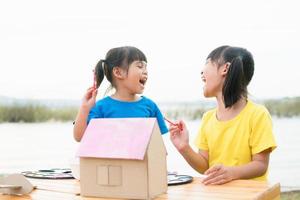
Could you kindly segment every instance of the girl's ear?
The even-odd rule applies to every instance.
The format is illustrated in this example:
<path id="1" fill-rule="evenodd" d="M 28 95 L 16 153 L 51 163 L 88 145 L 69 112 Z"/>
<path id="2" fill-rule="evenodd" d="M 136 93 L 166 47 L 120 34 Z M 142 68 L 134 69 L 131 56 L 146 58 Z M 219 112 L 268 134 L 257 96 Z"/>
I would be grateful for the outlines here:
<path id="1" fill-rule="evenodd" d="M 118 67 L 114 67 L 112 72 L 114 77 L 116 77 L 118 79 L 124 79 L 126 77 L 126 73 L 122 68 Z"/>
<path id="2" fill-rule="evenodd" d="M 228 62 L 223 65 L 221 71 L 222 69 L 221 73 L 222 75 L 226 75 L 228 73 L 231 63 Z"/>

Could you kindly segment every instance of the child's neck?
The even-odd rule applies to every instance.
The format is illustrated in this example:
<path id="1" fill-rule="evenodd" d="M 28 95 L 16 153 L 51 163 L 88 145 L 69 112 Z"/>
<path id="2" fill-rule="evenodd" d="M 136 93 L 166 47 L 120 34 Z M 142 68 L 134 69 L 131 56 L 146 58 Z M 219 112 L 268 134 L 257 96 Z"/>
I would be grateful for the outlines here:
<path id="1" fill-rule="evenodd" d="M 247 104 L 247 100 L 244 98 L 242 98 L 235 103 L 235 104 L 228 108 L 225 108 L 225 105 L 223 101 L 223 97 L 218 98 L 217 96 L 217 109 L 216 116 L 219 121 L 227 121 L 232 119 L 236 117 L 243 109 L 246 105 Z"/>
<path id="2" fill-rule="evenodd" d="M 127 92 L 118 91 L 118 89 L 111 97 L 118 100 L 123 101 L 128 101 L 128 102 L 133 101 L 137 101 L 141 98 L 139 96 L 135 94 L 131 94 Z"/>

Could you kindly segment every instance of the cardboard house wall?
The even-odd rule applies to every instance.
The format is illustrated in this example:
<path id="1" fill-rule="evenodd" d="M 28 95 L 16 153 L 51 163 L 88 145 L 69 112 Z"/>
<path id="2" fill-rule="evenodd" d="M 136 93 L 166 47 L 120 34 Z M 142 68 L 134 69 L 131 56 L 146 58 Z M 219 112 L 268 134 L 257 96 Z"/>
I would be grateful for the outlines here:
<path id="1" fill-rule="evenodd" d="M 81 141 L 77 155 L 80 157 L 80 183 L 82 196 L 88 196 L 114 198 L 149 199 L 154 197 L 167 191 L 167 178 L 166 151 L 160 131 L 155 118 L 111 118 L 109 119 L 92 119 L 89 124 Z"/>

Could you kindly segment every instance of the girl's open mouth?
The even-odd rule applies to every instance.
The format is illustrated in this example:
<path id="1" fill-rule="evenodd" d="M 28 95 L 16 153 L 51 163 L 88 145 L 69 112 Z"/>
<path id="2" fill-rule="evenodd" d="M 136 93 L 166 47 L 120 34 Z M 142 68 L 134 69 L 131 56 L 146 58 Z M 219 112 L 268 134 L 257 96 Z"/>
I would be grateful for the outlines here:
<path id="1" fill-rule="evenodd" d="M 145 79 L 140 79 L 139 82 L 144 86 L 146 84 L 147 78 L 143 78 Z"/>

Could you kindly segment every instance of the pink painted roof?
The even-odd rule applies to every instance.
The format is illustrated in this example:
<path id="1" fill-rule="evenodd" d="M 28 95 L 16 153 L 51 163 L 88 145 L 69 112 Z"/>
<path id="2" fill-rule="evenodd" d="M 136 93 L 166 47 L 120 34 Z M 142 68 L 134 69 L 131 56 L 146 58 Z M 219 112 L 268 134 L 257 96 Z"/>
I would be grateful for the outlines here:
<path id="1" fill-rule="evenodd" d="M 134 159 L 143 160 L 155 124 L 156 118 L 102 118 L 100 119 L 92 119 L 89 124 L 81 141 L 78 152 L 77 151 L 77 156 L 82 157 L 111 158 L 118 159 Z"/>

